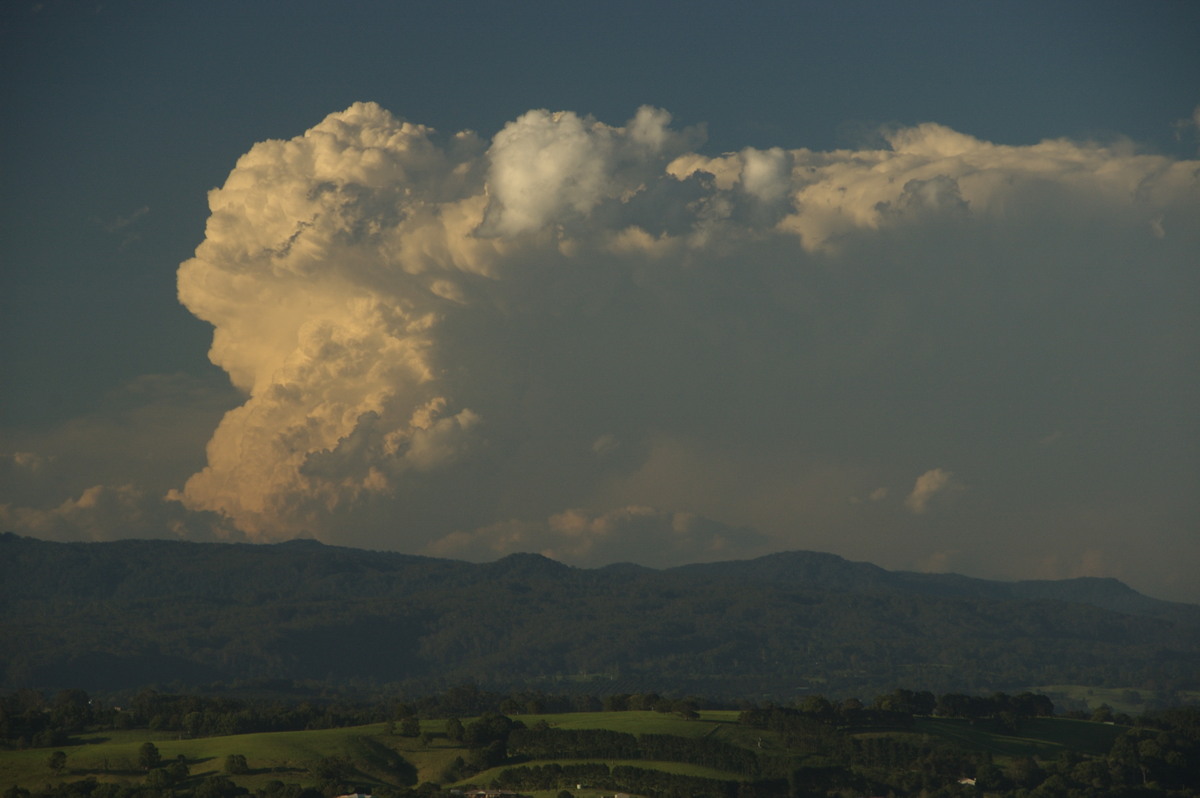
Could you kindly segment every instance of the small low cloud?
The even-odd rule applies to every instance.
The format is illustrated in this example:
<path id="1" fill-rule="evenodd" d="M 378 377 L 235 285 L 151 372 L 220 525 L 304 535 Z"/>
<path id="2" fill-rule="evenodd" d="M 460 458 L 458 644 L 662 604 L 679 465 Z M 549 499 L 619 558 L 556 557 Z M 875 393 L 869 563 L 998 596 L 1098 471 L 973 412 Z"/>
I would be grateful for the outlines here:
<path id="1" fill-rule="evenodd" d="M 2 530 L 59 540 L 108 540 L 129 537 L 242 537 L 231 522 L 214 513 L 196 513 L 164 498 L 171 488 L 203 463 L 203 447 L 214 425 L 239 398 L 221 379 L 205 379 L 183 374 L 157 374 L 140 376 L 97 398 L 97 407 L 89 413 L 43 430 L 0 430 L 0 526 Z"/>
<path id="2" fill-rule="evenodd" d="M 917 478 L 913 489 L 906 499 L 905 504 L 913 513 L 922 514 L 926 512 L 930 504 L 935 498 L 950 491 L 961 489 L 956 483 L 952 473 L 940 468 L 934 468 L 922 474 Z"/>
<path id="3" fill-rule="evenodd" d="M 216 514 L 190 511 L 177 502 L 147 493 L 136 485 L 95 485 L 87 488 L 76 498 L 67 499 L 58 506 L 46 509 L 0 504 L 0 527 L 9 531 L 55 541 L 107 541 L 131 538 L 163 538 L 197 540 L 244 540 L 244 536 L 229 523 Z"/>
<path id="4" fill-rule="evenodd" d="M 105 225 L 105 229 L 112 234 L 128 228 L 150 212 L 149 206 L 143 206 L 126 215 L 118 217 Z"/>
<path id="5" fill-rule="evenodd" d="M 751 529 L 734 527 L 689 513 L 666 511 L 650 507 L 632 506 L 600 513 L 571 509 L 539 522 L 510 521 L 492 525 L 470 532 L 456 532 L 430 544 L 426 549 L 426 554 L 472 560 L 490 560 L 515 552 L 537 552 L 561 562 L 579 566 L 596 566 L 628 560 L 653 567 L 668 567 L 691 562 L 746 558 L 762 553 L 766 538 Z"/>
<path id="6" fill-rule="evenodd" d="M 1178 120 L 1175 124 L 1175 135 L 1176 139 L 1182 142 L 1190 141 L 1194 142 L 1197 148 L 1197 152 L 1200 152 L 1200 105 L 1197 105 L 1193 110 L 1192 114 L 1187 118 Z"/>
<path id="7" fill-rule="evenodd" d="M 921 559 L 915 569 L 923 573 L 945 573 L 952 572 L 959 567 L 961 551 L 956 550 L 943 550 L 936 551 Z"/>

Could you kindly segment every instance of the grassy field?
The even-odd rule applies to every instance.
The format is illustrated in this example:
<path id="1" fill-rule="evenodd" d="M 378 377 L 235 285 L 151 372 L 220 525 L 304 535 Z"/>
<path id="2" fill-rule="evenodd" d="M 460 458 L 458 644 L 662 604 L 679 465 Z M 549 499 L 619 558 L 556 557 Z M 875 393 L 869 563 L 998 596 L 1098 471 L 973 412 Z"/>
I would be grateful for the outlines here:
<path id="1" fill-rule="evenodd" d="M 1136 716 L 1146 711 L 1148 705 L 1155 704 L 1165 699 L 1170 703 L 1200 700 L 1200 691 L 1184 691 L 1166 694 L 1152 690 L 1137 690 L 1130 688 L 1107 688 L 1070 684 L 1056 684 L 1030 688 L 1032 692 L 1048 695 L 1055 703 L 1059 710 L 1085 708 L 1090 711 L 1097 709 L 1101 704 L 1106 704 L 1115 712 Z"/>
<path id="2" fill-rule="evenodd" d="M 1002 734 L 989 730 L 986 722 L 974 724 L 967 719 L 933 718 L 916 718 L 916 733 L 928 734 L 948 740 L 964 747 L 987 751 L 1004 756 L 1020 756 L 1055 757 L 1063 750 L 1072 750 L 1094 755 L 1101 755 L 1110 751 L 1113 741 L 1128 727 L 1059 718 L 1039 718 L 1022 721 L 1019 732 L 1015 734 Z"/>
<path id="3" fill-rule="evenodd" d="M 737 774 L 704 766 L 667 761 L 603 759 L 592 760 L 578 759 L 561 759 L 559 760 L 544 760 L 525 764 L 536 765 L 555 763 L 563 765 L 601 762 L 611 767 L 628 766 L 649 770 L 658 770 L 669 773 L 719 780 L 737 781 L 743 778 Z M 505 765 L 481 772 L 462 782 L 462 784 L 485 784 L 490 782 L 504 770 L 514 766 Z"/>
<path id="4" fill-rule="evenodd" d="M 544 721 L 552 727 L 563 729 L 601 729 L 637 735 L 642 734 L 668 734 L 683 737 L 693 738 L 709 736 L 720 726 L 735 724 L 739 713 L 735 711 L 701 711 L 699 720 L 688 720 L 677 715 L 647 711 L 624 711 L 620 712 L 598 712 L 517 716 L 519 720 L 530 726 L 539 721 Z"/>
<path id="5" fill-rule="evenodd" d="M 58 775 L 47 766 L 51 748 L 0 752 L 0 786 L 40 787 L 47 784 L 93 776 L 102 781 L 140 780 L 145 774 L 137 768 L 138 748 L 149 740 L 156 745 L 164 762 L 184 756 L 193 778 L 222 774 L 225 757 L 233 753 L 245 756 L 251 773 L 232 777 L 235 782 L 252 790 L 276 779 L 286 783 L 313 783 L 308 770 L 323 757 L 342 756 L 355 762 L 359 772 L 353 780 L 369 784 L 397 784 L 404 775 L 389 771 L 386 760 L 389 753 L 398 754 L 415 769 L 418 782 L 439 781 L 446 766 L 467 751 L 445 739 L 443 720 L 422 721 L 422 731 L 436 735 L 428 747 L 419 739 L 385 734 L 384 724 L 338 729 L 255 734 L 189 739 L 143 730 L 91 734 L 58 749 L 67 754 L 67 767 Z M 671 734 L 693 738 L 710 735 L 723 728 L 736 729 L 737 712 L 704 712 L 698 721 L 650 711 L 519 716 L 527 726 L 542 720 L 555 727 L 567 729 L 606 729 L 633 734 Z"/>
<path id="6" fill-rule="evenodd" d="M 245 755 L 250 773 L 233 777 L 237 784 L 253 789 L 275 779 L 285 782 L 312 783 L 309 769 L 323 757 L 342 756 L 355 762 L 359 773 L 351 780 L 377 784 L 397 784 L 401 777 L 389 772 L 386 762 L 388 753 L 398 754 L 415 768 L 417 780 L 434 780 L 454 757 L 464 752 L 441 737 L 428 746 L 423 746 L 419 739 L 385 735 L 383 723 L 368 726 L 323 730 L 253 734 L 180 740 L 175 736 L 156 735 L 145 731 L 90 735 L 78 744 L 60 747 L 67 755 L 67 767 L 61 775 L 53 774 L 47 763 L 51 748 L 0 752 L 0 784 L 30 787 L 91 776 L 103 781 L 140 780 L 145 774 L 137 768 L 138 750 L 145 741 L 153 741 L 165 763 L 183 755 L 194 778 L 222 774 L 225 757 L 231 754 Z M 429 730 L 442 725 L 428 722 Z"/>
<path id="7" fill-rule="evenodd" d="M 142 730 L 90 734 L 61 749 L 67 754 L 66 770 L 56 775 L 47 764 L 51 750 L 0 751 L 0 790 L 15 785 L 31 789 L 91 776 L 103 781 L 138 781 L 146 775 L 137 766 L 138 748 L 148 740 L 155 743 L 165 763 L 183 755 L 194 779 L 222 773 L 226 756 L 237 753 L 245 757 L 251 772 L 231 778 L 251 791 L 274 779 L 286 783 L 315 784 L 311 770 L 322 758 L 338 756 L 353 762 L 356 770 L 348 780 L 363 786 L 443 781 L 442 774 L 456 757 L 468 755 L 465 749 L 444 737 L 444 721 L 428 720 L 421 723 L 422 731 L 434 735 L 428 746 L 419 739 L 386 734 L 384 724 L 337 729 L 189 739 Z M 1054 757 L 1066 748 L 1091 754 L 1104 754 L 1125 727 L 1048 717 L 1023 722 L 1019 734 L 1007 735 L 990 732 L 988 724 L 956 719 L 917 718 L 915 733 L 943 738 L 955 744 L 1004 756 Z M 604 729 L 631 734 L 666 734 L 692 738 L 705 737 L 771 754 L 783 754 L 776 735 L 736 724 L 735 711 L 707 711 L 694 720 L 656 712 L 607 712 L 519 716 L 527 726 L 542 721 L 559 729 Z M 593 760 L 716 779 L 737 779 L 736 775 L 700 766 L 666 762 Z M 501 768 L 472 776 L 471 783 L 487 784 Z M 408 764 L 395 768 L 397 754 Z M 561 764 L 582 760 L 561 760 Z"/>

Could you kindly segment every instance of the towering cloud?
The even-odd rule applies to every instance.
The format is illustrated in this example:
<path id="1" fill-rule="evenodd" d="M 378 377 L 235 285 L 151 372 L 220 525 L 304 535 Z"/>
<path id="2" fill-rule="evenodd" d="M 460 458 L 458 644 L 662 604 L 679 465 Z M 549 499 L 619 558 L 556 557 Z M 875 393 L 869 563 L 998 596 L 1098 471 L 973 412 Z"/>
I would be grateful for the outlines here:
<path id="1" fill-rule="evenodd" d="M 1200 251 L 1200 165 L 1137 152 L 1132 146 L 1052 141 L 1020 147 L 994 145 L 934 124 L 890 131 L 885 148 L 826 152 L 774 149 L 703 155 L 701 131 L 673 129 L 665 111 L 645 107 L 620 127 L 568 112 L 529 111 L 487 141 L 471 133 L 447 135 L 399 119 L 374 104 L 356 104 L 290 141 L 263 141 L 242 157 L 222 188 L 212 191 L 206 238 L 179 271 L 180 301 L 215 328 L 210 357 L 246 396 L 212 434 L 207 465 L 172 496 L 192 510 L 217 512 L 255 540 L 307 534 L 352 544 L 479 556 L 530 547 L 582 562 L 627 558 L 610 541 L 660 541 L 672 560 L 739 556 L 772 548 L 819 547 L 899 565 L 964 547 L 948 530 L 965 526 L 1043 547 L 1053 531 L 1061 558 L 1102 538 L 1116 546 L 1127 530 L 1093 520 L 1151 516 L 1163 531 L 1195 521 L 1196 504 L 1175 492 L 1198 464 L 1181 437 L 1198 431 L 1187 401 L 1196 395 L 1195 253 Z M 932 501 L 949 477 L 930 462 L 944 462 L 972 488 L 953 503 Z"/>

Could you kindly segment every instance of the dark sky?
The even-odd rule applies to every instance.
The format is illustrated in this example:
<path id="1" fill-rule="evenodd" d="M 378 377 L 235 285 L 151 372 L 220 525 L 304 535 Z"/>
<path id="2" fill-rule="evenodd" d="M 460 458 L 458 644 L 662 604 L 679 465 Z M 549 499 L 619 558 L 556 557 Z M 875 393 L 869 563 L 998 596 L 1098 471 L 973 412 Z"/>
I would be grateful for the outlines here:
<path id="1" fill-rule="evenodd" d="M 1200 602 L 1200 522 L 1196 360 L 1198 335 L 1200 6 L 1188 2 L 940 3 L 275 3 L 7 3 L 0 12 L 3 210 L 0 214 L 0 520 L 8 530 L 60 540 L 152 536 L 269 540 L 310 535 L 332 542 L 483 560 L 525 548 L 585 565 L 629 559 L 660 565 L 806 547 L 899 567 L 1018 579 L 1111 574 L 1152 595 Z"/>

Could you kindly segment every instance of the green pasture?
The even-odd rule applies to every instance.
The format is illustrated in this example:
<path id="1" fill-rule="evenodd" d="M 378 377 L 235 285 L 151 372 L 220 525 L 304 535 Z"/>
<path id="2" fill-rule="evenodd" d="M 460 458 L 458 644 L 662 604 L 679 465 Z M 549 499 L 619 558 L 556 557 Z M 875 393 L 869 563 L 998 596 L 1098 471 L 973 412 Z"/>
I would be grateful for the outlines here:
<path id="1" fill-rule="evenodd" d="M 1147 705 L 1165 701 L 1169 704 L 1200 701 L 1200 691 L 1165 692 L 1148 689 L 1120 688 L 1107 688 L 1076 684 L 1057 684 L 1034 687 L 1029 690 L 1046 695 L 1054 701 L 1059 711 L 1085 706 L 1090 712 L 1105 704 L 1115 712 L 1128 714 L 1135 717 L 1147 711 Z"/>
<path id="2" fill-rule="evenodd" d="M 137 765 L 139 747 L 148 740 L 156 745 L 165 764 L 183 755 L 194 779 L 223 773 L 225 758 L 232 753 L 245 756 L 250 773 L 229 777 L 236 783 L 252 790 L 272 780 L 305 784 L 313 782 L 309 769 L 322 758 L 337 756 L 353 760 L 358 770 L 353 779 L 366 784 L 396 783 L 398 775 L 386 766 L 389 753 L 398 754 L 415 769 L 418 782 L 439 781 L 445 768 L 466 750 L 444 738 L 445 720 L 422 720 L 421 730 L 436 735 L 428 747 L 418 739 L 385 734 L 385 724 L 326 730 L 250 734 L 192 739 L 144 730 L 91 733 L 58 749 L 29 749 L 22 751 L 0 751 L 0 785 L 34 787 L 93 776 L 102 781 L 138 781 L 146 775 Z M 668 734 L 686 737 L 719 736 L 727 742 L 753 745 L 755 741 L 738 739 L 756 732 L 736 726 L 736 711 L 705 711 L 694 721 L 676 715 L 646 711 L 525 715 L 518 718 L 528 726 L 543 720 L 552 727 L 567 729 L 605 729 L 632 734 Z M 730 778 L 729 774 L 688 764 L 631 762 L 640 767 L 718 778 Z M 51 750 L 61 750 L 68 755 L 65 771 L 56 775 L 47 764 Z M 474 782 L 487 783 L 488 773 L 475 776 Z"/>
<path id="3" fill-rule="evenodd" d="M 720 725 L 735 725 L 739 713 L 735 711 L 714 711 L 700 711 L 700 719 L 690 720 L 674 714 L 645 711 L 589 712 L 581 713 L 523 715 L 515 717 L 529 727 L 542 720 L 553 728 L 568 730 L 607 730 L 635 735 L 646 734 L 666 734 L 689 738 L 710 736 Z"/>
<path id="4" fill-rule="evenodd" d="M 0 785 L 36 786 L 93 776 L 102 781 L 140 780 L 146 774 L 137 767 L 138 750 L 145 741 L 154 742 L 165 764 L 183 755 L 194 779 L 223 773 L 225 757 L 231 754 L 245 755 L 250 773 L 229 777 L 239 785 L 252 789 L 272 780 L 311 784 L 310 768 L 323 757 L 344 757 L 355 762 L 358 771 L 351 779 L 365 784 L 396 783 L 396 776 L 387 768 L 387 754 L 395 752 L 414 767 L 419 781 L 435 779 L 462 750 L 440 737 L 426 748 L 419 739 L 385 735 L 383 723 L 366 726 L 323 730 L 251 734 L 189 739 L 154 734 L 150 732 L 118 732 L 86 735 L 79 745 L 0 752 Z M 56 776 L 47 764 L 51 751 L 60 749 L 68 756 L 65 770 Z M 428 721 L 429 730 L 442 726 Z"/>
<path id="5" fill-rule="evenodd" d="M 1095 755 L 1102 755 L 1110 751 L 1113 741 L 1128 727 L 1060 718 L 1040 718 L 1023 720 L 1016 734 L 995 732 L 988 721 L 972 721 L 965 719 L 921 717 L 916 719 L 916 732 L 942 738 L 961 746 L 1005 756 L 1035 756 L 1043 758 L 1056 757 L 1061 751 L 1070 750 Z"/>
<path id="6" fill-rule="evenodd" d="M 564 766 L 578 764 L 589 764 L 602 763 L 611 768 L 619 766 L 628 766 L 645 770 L 656 770 L 673 774 L 698 777 L 717 780 L 740 781 L 743 777 L 738 774 L 703 766 L 669 761 L 606 759 L 557 759 L 553 760 L 538 760 L 515 765 L 504 765 L 481 772 L 451 787 L 470 784 L 488 784 L 503 771 L 514 767 L 556 764 Z M 554 790 L 551 794 L 556 795 L 559 790 Z"/>
<path id="7" fill-rule="evenodd" d="M 272 780 L 313 785 L 312 767 L 324 757 L 342 757 L 355 764 L 349 780 L 363 786 L 438 781 L 455 757 L 466 755 L 466 749 L 444 737 L 444 720 L 422 720 L 421 731 L 434 734 L 428 746 L 418 739 L 385 734 L 385 724 L 336 729 L 254 734 L 191 739 L 143 730 L 90 733 L 60 748 L 68 756 L 65 770 L 55 775 L 48 763 L 52 748 L 0 751 L 0 789 L 15 785 L 31 789 L 92 776 L 102 781 L 139 781 L 146 775 L 137 766 L 139 748 L 146 740 L 155 743 L 165 764 L 183 755 L 193 779 L 223 773 L 225 758 L 232 753 L 245 756 L 250 773 L 230 777 L 239 785 L 254 790 Z M 1043 718 L 1021 721 L 1019 733 L 997 733 L 990 721 L 918 717 L 914 731 L 881 733 L 927 735 L 1001 756 L 1054 757 L 1066 749 L 1102 756 L 1126 727 L 1061 718 Z M 676 715 L 647 711 L 525 715 L 518 719 L 530 726 L 541 721 L 560 729 L 604 729 L 631 734 L 666 734 L 693 738 L 706 737 L 768 753 L 784 754 L 774 734 L 738 725 L 736 711 L 708 711 L 691 721 Z M 737 775 L 702 766 L 668 762 L 597 760 L 613 766 L 620 764 L 712 779 L 737 780 Z M 471 783 L 487 784 L 504 766 L 472 776 Z M 569 764 L 586 760 L 543 760 L 526 764 Z M 407 771 L 393 767 L 397 755 L 412 767 Z"/>

